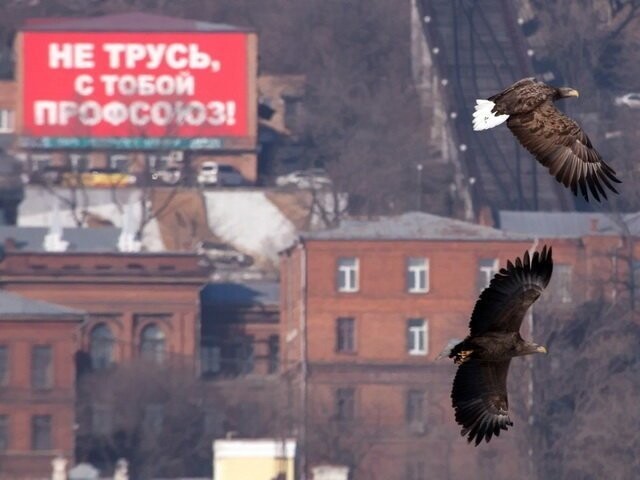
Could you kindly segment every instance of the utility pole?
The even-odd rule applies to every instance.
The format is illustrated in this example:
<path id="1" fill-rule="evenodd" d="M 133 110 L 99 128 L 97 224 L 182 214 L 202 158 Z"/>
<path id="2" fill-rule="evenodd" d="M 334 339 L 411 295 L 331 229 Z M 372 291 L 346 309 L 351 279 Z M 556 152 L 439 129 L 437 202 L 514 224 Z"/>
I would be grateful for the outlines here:
<path id="1" fill-rule="evenodd" d="M 418 201 L 417 203 L 418 207 L 418 211 L 422 211 L 423 209 L 423 184 L 422 177 L 423 165 L 421 164 L 417 164 L 418 178 Z"/>

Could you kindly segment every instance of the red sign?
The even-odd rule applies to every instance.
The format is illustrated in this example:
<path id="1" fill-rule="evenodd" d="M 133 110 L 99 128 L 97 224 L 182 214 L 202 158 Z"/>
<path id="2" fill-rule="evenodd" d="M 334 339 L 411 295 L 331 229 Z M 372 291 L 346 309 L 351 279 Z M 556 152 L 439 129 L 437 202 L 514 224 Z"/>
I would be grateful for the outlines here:
<path id="1" fill-rule="evenodd" d="M 248 107 L 247 36 L 241 33 L 149 33 L 25 32 L 23 47 L 23 135 L 38 137 L 142 137 L 149 138 L 172 137 L 237 137 L 250 136 L 248 129 Z"/>

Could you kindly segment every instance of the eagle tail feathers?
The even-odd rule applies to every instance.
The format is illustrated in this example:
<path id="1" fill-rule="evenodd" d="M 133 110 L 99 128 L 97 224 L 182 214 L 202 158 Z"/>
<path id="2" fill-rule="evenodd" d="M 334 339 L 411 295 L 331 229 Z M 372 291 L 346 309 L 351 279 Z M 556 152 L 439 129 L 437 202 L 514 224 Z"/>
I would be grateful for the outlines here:
<path id="1" fill-rule="evenodd" d="M 489 100 L 481 99 L 476 100 L 475 110 L 473 114 L 473 129 L 478 131 L 492 128 L 503 123 L 508 119 L 509 115 L 498 115 L 492 111 L 495 106 L 495 103 Z"/>

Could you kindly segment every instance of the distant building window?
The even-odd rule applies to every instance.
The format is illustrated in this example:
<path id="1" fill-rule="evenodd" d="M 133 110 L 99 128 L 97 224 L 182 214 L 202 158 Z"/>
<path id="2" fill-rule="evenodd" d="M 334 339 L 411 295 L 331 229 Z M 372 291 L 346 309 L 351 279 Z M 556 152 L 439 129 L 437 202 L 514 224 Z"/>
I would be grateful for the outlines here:
<path id="1" fill-rule="evenodd" d="M 164 406 L 161 404 L 149 404 L 144 407 L 144 412 L 143 425 L 146 430 L 151 433 L 155 434 L 159 434 L 161 433 L 164 420 Z"/>
<path id="2" fill-rule="evenodd" d="M 72 171 L 77 172 L 85 172 L 89 167 L 89 159 L 87 155 L 81 154 L 70 154 L 69 157 L 70 164 Z"/>
<path id="3" fill-rule="evenodd" d="M 110 328 L 107 324 L 101 323 L 96 326 L 91 330 L 90 337 L 90 345 L 89 345 L 92 367 L 95 370 L 100 370 L 108 368 L 114 363 L 114 350 L 115 338 Z"/>
<path id="4" fill-rule="evenodd" d="M 482 291 L 489 286 L 492 279 L 499 269 L 499 263 L 498 259 L 480 259 L 478 265 L 477 287 L 478 291 Z"/>
<path id="5" fill-rule="evenodd" d="M 45 169 L 51 165 L 51 156 L 48 154 L 33 154 L 30 156 L 31 170 L 34 171 L 41 171 Z"/>
<path id="6" fill-rule="evenodd" d="M 336 320 L 336 351 L 340 353 L 353 353 L 356 351 L 355 340 L 355 319 L 350 317 L 341 317 Z"/>
<path id="7" fill-rule="evenodd" d="M 34 415 L 31 420 L 31 438 L 32 450 L 39 451 L 52 449 L 52 417 L 49 415 Z"/>
<path id="8" fill-rule="evenodd" d="M 201 367 L 203 376 L 209 376 L 214 375 L 219 373 L 221 369 L 221 349 L 219 346 L 209 345 L 203 345 L 201 348 Z"/>
<path id="9" fill-rule="evenodd" d="M 93 404 L 91 407 L 91 423 L 92 433 L 95 435 L 110 435 L 112 432 L 112 428 L 113 412 L 111 406 L 100 404 Z"/>
<path id="10" fill-rule="evenodd" d="M 9 356 L 9 347 L 6 345 L 0 345 L 0 387 L 8 386 L 9 381 L 10 363 Z"/>
<path id="11" fill-rule="evenodd" d="M 146 359 L 161 363 L 164 361 L 165 353 L 165 333 L 155 324 L 149 324 L 142 330 L 141 335 L 140 352 L 142 357 Z"/>
<path id="12" fill-rule="evenodd" d="M 337 420 L 342 421 L 347 421 L 355 419 L 355 388 L 338 388 L 335 392 L 335 415 Z"/>
<path id="13" fill-rule="evenodd" d="M 14 111 L 6 109 L 0 109 L 0 133 L 6 134 L 7 133 L 13 133 L 15 129 L 14 118 Z"/>
<path id="14" fill-rule="evenodd" d="M 359 288 L 359 260 L 355 257 L 342 257 L 338 258 L 337 273 L 338 292 L 357 292 Z"/>
<path id="15" fill-rule="evenodd" d="M 0 415 L 0 451 L 4 451 L 8 449 L 9 445 L 9 437 L 10 433 L 9 428 L 9 419 L 8 415 Z"/>
<path id="16" fill-rule="evenodd" d="M 429 289 L 429 262 L 427 258 L 421 257 L 413 257 L 407 259 L 406 270 L 406 281 L 407 291 L 410 293 L 426 293 Z"/>
<path id="17" fill-rule="evenodd" d="M 113 154 L 109 156 L 109 164 L 110 168 L 115 169 L 121 172 L 128 172 L 129 168 L 130 160 L 129 156 L 124 154 Z"/>
<path id="18" fill-rule="evenodd" d="M 32 347 L 31 354 L 31 384 L 34 389 L 48 389 L 52 387 L 53 383 L 52 347 L 49 345 L 37 345 Z"/>
<path id="19" fill-rule="evenodd" d="M 423 390 L 408 390 L 406 398 L 406 409 L 405 413 L 407 425 L 414 427 L 418 425 L 422 425 L 424 421 L 424 397 L 425 395 Z"/>
<path id="20" fill-rule="evenodd" d="M 300 121 L 301 115 L 301 98 L 299 97 L 283 96 L 284 106 L 284 121 L 285 127 L 291 131 L 296 132 L 299 128 Z"/>
<path id="21" fill-rule="evenodd" d="M 426 480 L 426 463 L 422 460 L 411 460 L 406 461 L 406 471 L 405 476 L 406 480 Z"/>
<path id="22" fill-rule="evenodd" d="M 553 294 L 561 303 L 568 303 L 572 301 L 572 269 L 571 265 L 555 264 L 552 278 Z"/>
<path id="23" fill-rule="evenodd" d="M 277 373 L 279 369 L 279 354 L 280 349 L 279 344 L 280 344 L 280 340 L 278 335 L 270 335 L 268 342 L 268 371 L 270 374 Z"/>
<path id="24" fill-rule="evenodd" d="M 428 352 L 428 325 L 425 319 L 409 319 L 407 322 L 407 350 L 410 355 L 426 355 Z"/>

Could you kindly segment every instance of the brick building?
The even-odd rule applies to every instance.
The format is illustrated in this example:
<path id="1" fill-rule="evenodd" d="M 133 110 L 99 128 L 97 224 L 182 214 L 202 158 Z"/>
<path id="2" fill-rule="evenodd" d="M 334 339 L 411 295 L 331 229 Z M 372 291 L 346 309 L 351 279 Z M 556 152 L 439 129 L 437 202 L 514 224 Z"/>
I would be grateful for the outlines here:
<path id="1" fill-rule="evenodd" d="M 283 253 L 281 267 L 281 334 L 283 371 L 297 387 L 292 389 L 294 401 L 301 408 L 306 428 L 302 435 L 307 448 L 306 463 L 308 468 L 318 461 L 359 464 L 355 478 L 421 479 L 433 476 L 439 478 L 461 478 L 469 468 L 480 468 L 489 461 L 487 455 L 503 455 L 513 448 L 514 442 L 496 441 L 471 455 L 454 422 L 449 396 L 454 370 L 449 361 L 435 362 L 437 355 L 450 340 L 465 337 L 472 307 L 480 290 L 485 287 L 500 265 L 535 246 L 536 242 L 530 237 L 422 213 L 409 213 L 401 216 L 369 221 L 347 221 L 338 229 L 303 235 L 295 246 Z M 496 478 L 516 478 L 527 466 L 516 462 L 502 462 Z M 519 417 L 516 421 L 521 429 L 527 422 Z M 370 436 L 381 440 L 372 444 Z"/>
<path id="2" fill-rule="evenodd" d="M 51 471 L 51 460 L 58 454 L 72 459 L 75 445 L 75 402 L 76 398 L 74 356 L 78 346 L 84 311 L 31 299 L 0 290 L 0 478 L 16 479 L 37 478 L 47 478 Z"/>

